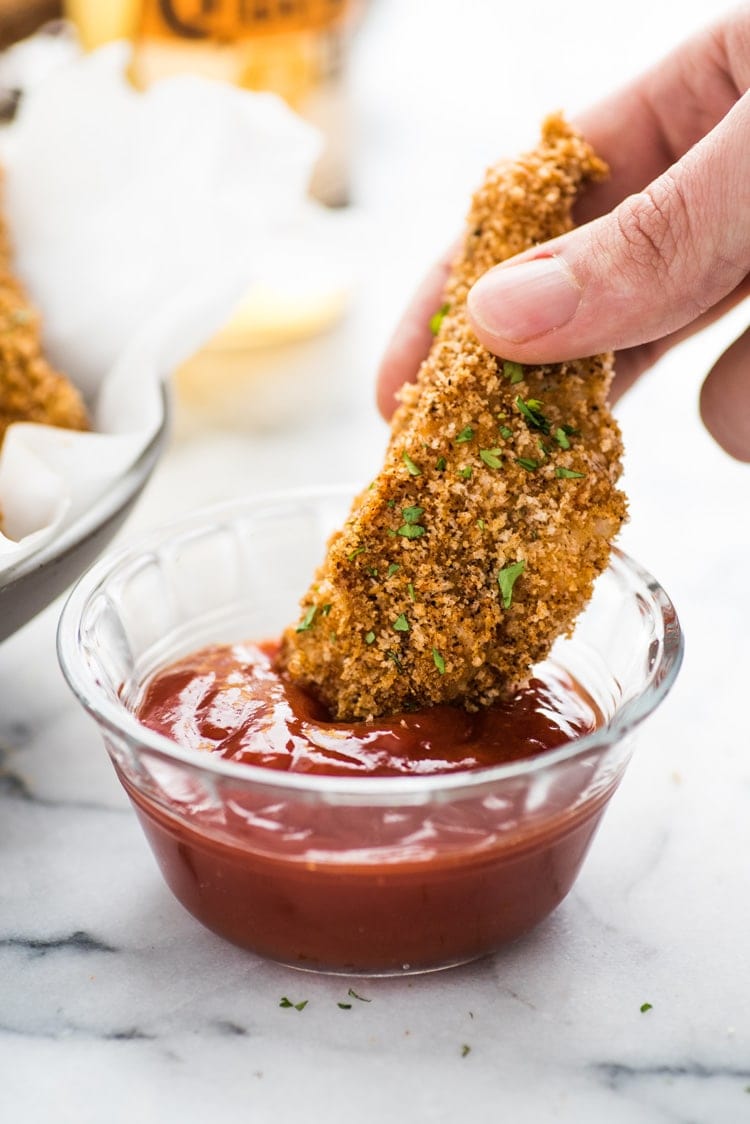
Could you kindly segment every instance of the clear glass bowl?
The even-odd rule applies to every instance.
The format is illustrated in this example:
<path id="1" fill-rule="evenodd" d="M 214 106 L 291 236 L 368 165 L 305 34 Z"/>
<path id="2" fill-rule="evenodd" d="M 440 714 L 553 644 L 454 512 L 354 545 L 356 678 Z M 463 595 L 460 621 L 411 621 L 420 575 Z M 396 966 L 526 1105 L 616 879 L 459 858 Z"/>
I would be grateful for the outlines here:
<path id="1" fill-rule="evenodd" d="M 558 642 L 551 656 L 587 690 L 607 718 L 606 726 L 561 748 L 519 762 L 470 772 L 424 777 L 338 777 L 289 773 L 232 763 L 206 753 L 186 750 L 140 724 L 133 710 L 145 680 L 166 664 L 209 643 L 274 638 L 298 613 L 298 601 L 323 553 L 325 540 L 348 512 L 352 492 L 338 489 L 259 498 L 202 511 L 95 565 L 76 586 L 59 621 L 58 649 L 62 669 L 74 693 L 98 723 L 116 771 L 132 802 L 167 883 L 181 903 L 204 924 L 229 940 L 291 966 L 335 972 L 390 974 L 447 967 L 478 957 L 531 929 L 557 906 L 573 884 L 607 803 L 617 786 L 632 751 L 632 731 L 664 697 L 678 673 L 683 640 L 675 610 L 656 580 L 617 550 L 574 634 Z"/>

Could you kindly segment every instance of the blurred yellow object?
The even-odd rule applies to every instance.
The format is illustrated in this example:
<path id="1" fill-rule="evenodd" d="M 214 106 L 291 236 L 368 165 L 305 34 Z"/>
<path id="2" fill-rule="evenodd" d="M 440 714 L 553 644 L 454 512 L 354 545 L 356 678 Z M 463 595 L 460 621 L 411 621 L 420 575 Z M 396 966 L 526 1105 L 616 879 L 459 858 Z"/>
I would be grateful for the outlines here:
<path id="1" fill-rule="evenodd" d="M 92 50 L 110 41 L 125 38 L 132 39 L 135 34 L 140 16 L 142 0 L 64 0 L 64 12 L 67 18 L 76 25 L 82 45 L 86 50 Z"/>

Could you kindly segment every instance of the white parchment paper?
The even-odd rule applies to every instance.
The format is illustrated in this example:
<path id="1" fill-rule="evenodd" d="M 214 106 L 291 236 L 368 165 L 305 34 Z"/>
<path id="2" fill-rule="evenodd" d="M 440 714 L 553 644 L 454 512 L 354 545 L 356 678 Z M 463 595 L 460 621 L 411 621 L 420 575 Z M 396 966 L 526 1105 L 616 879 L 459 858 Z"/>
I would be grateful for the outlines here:
<path id="1" fill-rule="evenodd" d="M 9 428 L 0 455 L 0 506 L 5 534 L 0 533 L 0 575 L 61 531 L 135 461 L 159 425 L 161 414 L 160 382 L 221 326 L 248 286 L 278 264 L 278 246 L 290 246 L 289 232 L 316 223 L 316 207 L 306 199 L 306 185 L 319 148 L 318 135 L 272 95 L 250 93 L 191 75 L 165 79 L 143 94 L 132 89 L 125 77 L 129 47 L 115 44 L 67 63 L 24 98 L 19 117 L 0 139 L 0 159 L 5 171 L 5 209 L 15 250 L 15 268 L 43 319 L 45 353 L 83 391 L 91 410 L 94 432 L 81 434 L 28 423 Z"/>

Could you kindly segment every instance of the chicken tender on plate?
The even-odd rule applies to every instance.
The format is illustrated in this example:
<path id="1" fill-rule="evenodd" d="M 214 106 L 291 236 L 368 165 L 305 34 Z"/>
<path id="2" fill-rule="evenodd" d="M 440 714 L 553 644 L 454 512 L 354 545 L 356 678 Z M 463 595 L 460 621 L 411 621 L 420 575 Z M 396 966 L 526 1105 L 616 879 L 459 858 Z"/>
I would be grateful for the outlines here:
<path id="1" fill-rule="evenodd" d="M 65 376 L 53 369 L 42 354 L 39 316 L 30 305 L 21 285 L 13 275 L 7 230 L 0 217 L 0 444 L 9 425 L 20 421 L 34 422 L 78 430 L 89 429 L 87 413 L 80 395 Z"/>
<path id="2" fill-rule="evenodd" d="M 479 345 L 467 318 L 466 295 L 479 276 L 497 263 L 572 228 L 571 207 L 583 182 L 604 176 L 607 169 L 584 140 L 557 115 L 546 120 L 539 147 L 515 162 L 494 165 L 473 200 L 462 249 L 453 266 L 441 308 L 433 319 L 435 341 L 414 382 L 403 389 L 383 467 L 377 478 L 356 500 L 346 524 L 331 537 L 323 563 L 302 602 L 302 618 L 284 633 L 281 660 L 292 678 L 315 693 L 340 720 L 397 713 L 418 706 L 455 702 L 471 709 L 488 705 L 528 679 L 533 664 L 545 657 L 557 636 L 568 632 L 591 595 L 594 579 L 607 566 L 611 542 L 626 515 L 625 498 L 615 485 L 620 474 L 621 438 L 606 402 L 614 365 L 610 354 L 552 365 L 524 366 L 498 358 Z"/>

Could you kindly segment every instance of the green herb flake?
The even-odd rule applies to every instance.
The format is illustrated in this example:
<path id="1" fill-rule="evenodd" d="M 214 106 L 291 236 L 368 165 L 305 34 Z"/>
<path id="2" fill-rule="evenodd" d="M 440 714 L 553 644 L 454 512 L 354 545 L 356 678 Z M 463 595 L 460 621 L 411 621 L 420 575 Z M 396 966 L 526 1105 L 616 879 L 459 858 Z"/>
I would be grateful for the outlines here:
<path id="1" fill-rule="evenodd" d="M 417 524 L 420 518 L 424 512 L 424 508 L 419 506 L 414 505 L 402 509 L 402 514 L 404 521 L 408 524 Z"/>
<path id="2" fill-rule="evenodd" d="M 392 529 L 388 529 L 386 534 L 390 537 L 396 537 L 397 532 L 396 531 Z"/>
<path id="3" fill-rule="evenodd" d="M 371 577 L 376 578 L 378 577 L 378 567 L 368 567 L 367 572 Z"/>
<path id="4" fill-rule="evenodd" d="M 364 553 L 366 550 L 366 546 L 360 546 L 352 551 L 348 556 L 348 561 L 353 562 L 356 557 L 360 554 Z"/>
<path id="5" fill-rule="evenodd" d="M 521 364 L 511 361 L 505 360 L 503 363 L 503 376 L 508 379 L 512 386 L 524 380 L 524 371 Z"/>
<path id="6" fill-rule="evenodd" d="M 376 640 L 376 635 L 374 631 L 371 630 L 366 633 L 364 638 L 367 645 L 371 645 Z"/>
<path id="7" fill-rule="evenodd" d="M 444 456 L 440 456 L 437 461 L 435 466 L 437 471 L 444 471 L 446 467 L 446 459 Z"/>
<path id="8" fill-rule="evenodd" d="M 513 588 L 516 581 L 526 568 L 526 561 L 522 559 L 498 571 L 497 579 L 501 594 L 503 607 L 508 610 L 512 603 Z"/>
<path id="9" fill-rule="evenodd" d="M 421 470 L 417 464 L 416 464 L 405 450 L 402 454 L 402 458 L 410 475 L 416 477 L 421 475 Z"/>
<path id="10" fill-rule="evenodd" d="M 490 468 L 497 469 L 502 466 L 502 461 L 501 456 L 502 450 L 498 448 L 492 449 L 480 449 L 480 457 L 485 464 Z"/>
<path id="11" fill-rule="evenodd" d="M 339 1009 L 346 1010 L 352 1010 L 352 1003 L 338 1002 L 337 1005 Z"/>
<path id="12" fill-rule="evenodd" d="M 562 467 L 558 467 L 556 470 L 556 477 L 563 479 L 579 479 L 584 478 L 586 474 Z"/>
<path id="13" fill-rule="evenodd" d="M 569 438 L 562 426 L 555 429 L 554 436 L 555 440 L 561 449 L 566 450 L 570 449 L 570 443 Z"/>
<path id="14" fill-rule="evenodd" d="M 369 1003 L 372 1001 L 370 998 L 364 997 L 357 993 L 351 986 L 348 990 L 348 996 L 357 1000 L 361 1002 Z"/>
<path id="15" fill-rule="evenodd" d="M 550 433 L 551 426 L 549 421 L 542 411 L 542 403 L 536 399 L 529 399 L 525 401 L 520 396 L 515 399 L 515 404 L 524 418 L 528 427 L 540 431 L 546 435 Z"/>
<path id="16" fill-rule="evenodd" d="M 392 577 L 400 569 L 400 565 L 395 563 L 389 564 L 386 576 L 388 578 Z"/>
<path id="17" fill-rule="evenodd" d="M 643 1002 L 640 1007 L 640 1012 L 645 1013 L 652 1009 L 653 1009 L 653 1005 L 649 1002 Z"/>
<path id="18" fill-rule="evenodd" d="M 438 334 L 443 321 L 450 310 L 450 303 L 445 303 L 432 315 L 429 321 L 429 326 L 430 330 L 435 337 Z"/>
<path id="19" fill-rule="evenodd" d="M 281 998 L 279 1005 L 282 1008 L 290 1009 L 292 1008 L 298 1011 L 302 1011 L 308 1004 L 308 1000 L 301 1001 L 297 1003 L 293 1003 L 288 997 L 285 996 Z"/>
<path id="20" fill-rule="evenodd" d="M 408 632 L 410 627 L 406 615 L 402 612 L 393 623 L 393 630 L 400 632 Z"/>
<path id="21" fill-rule="evenodd" d="M 464 1058 L 470 1053 L 471 1047 L 467 1044 L 463 1044 L 461 1048 L 461 1057 Z"/>
<path id="22" fill-rule="evenodd" d="M 316 605 L 311 605 L 307 610 L 304 616 L 297 626 L 295 631 L 299 633 L 310 630 L 313 624 L 316 615 L 317 609 Z"/>
<path id="23" fill-rule="evenodd" d="M 394 663 L 398 671 L 401 672 L 403 671 L 403 667 L 397 652 L 393 650 L 389 650 L 387 653 L 388 658 L 390 658 Z"/>
<path id="24" fill-rule="evenodd" d="M 510 439 L 513 434 L 511 429 L 506 425 L 501 425 L 499 428 L 499 432 L 501 437 L 506 440 Z"/>
<path id="25" fill-rule="evenodd" d="M 330 604 L 324 604 L 321 609 L 321 616 L 328 616 L 331 611 L 332 605 Z"/>
<path id="26" fill-rule="evenodd" d="M 561 427 L 565 436 L 580 436 L 580 430 L 574 427 L 567 424 L 565 424 Z"/>
<path id="27" fill-rule="evenodd" d="M 395 508 L 396 504 L 395 500 L 390 498 L 387 502 L 387 507 L 391 509 Z"/>
<path id="28" fill-rule="evenodd" d="M 413 584 L 410 582 L 407 587 L 409 596 L 412 602 L 416 602 L 416 596 Z"/>
<path id="29" fill-rule="evenodd" d="M 481 530 L 479 531 L 484 531 L 485 527 L 485 521 L 481 518 L 477 520 L 477 527 Z"/>
<path id="30" fill-rule="evenodd" d="M 470 426 L 465 426 L 455 439 L 455 443 L 457 444 L 470 442 L 474 437 L 474 429 Z"/>
<path id="31" fill-rule="evenodd" d="M 436 648 L 432 648 L 432 655 L 435 666 L 441 676 L 445 674 L 445 662 L 441 653 Z"/>
<path id="32" fill-rule="evenodd" d="M 538 461 L 528 458 L 520 457 L 522 458 L 516 458 L 516 462 L 527 471 L 532 472 L 538 469 L 539 465 Z"/>
<path id="33" fill-rule="evenodd" d="M 472 469 L 470 465 L 459 470 L 457 474 L 460 477 L 464 479 L 470 479 L 472 475 Z"/>
<path id="34" fill-rule="evenodd" d="M 402 525 L 398 530 L 397 534 L 408 539 L 416 539 L 421 537 L 425 532 L 425 528 L 418 524 L 407 524 Z"/>

